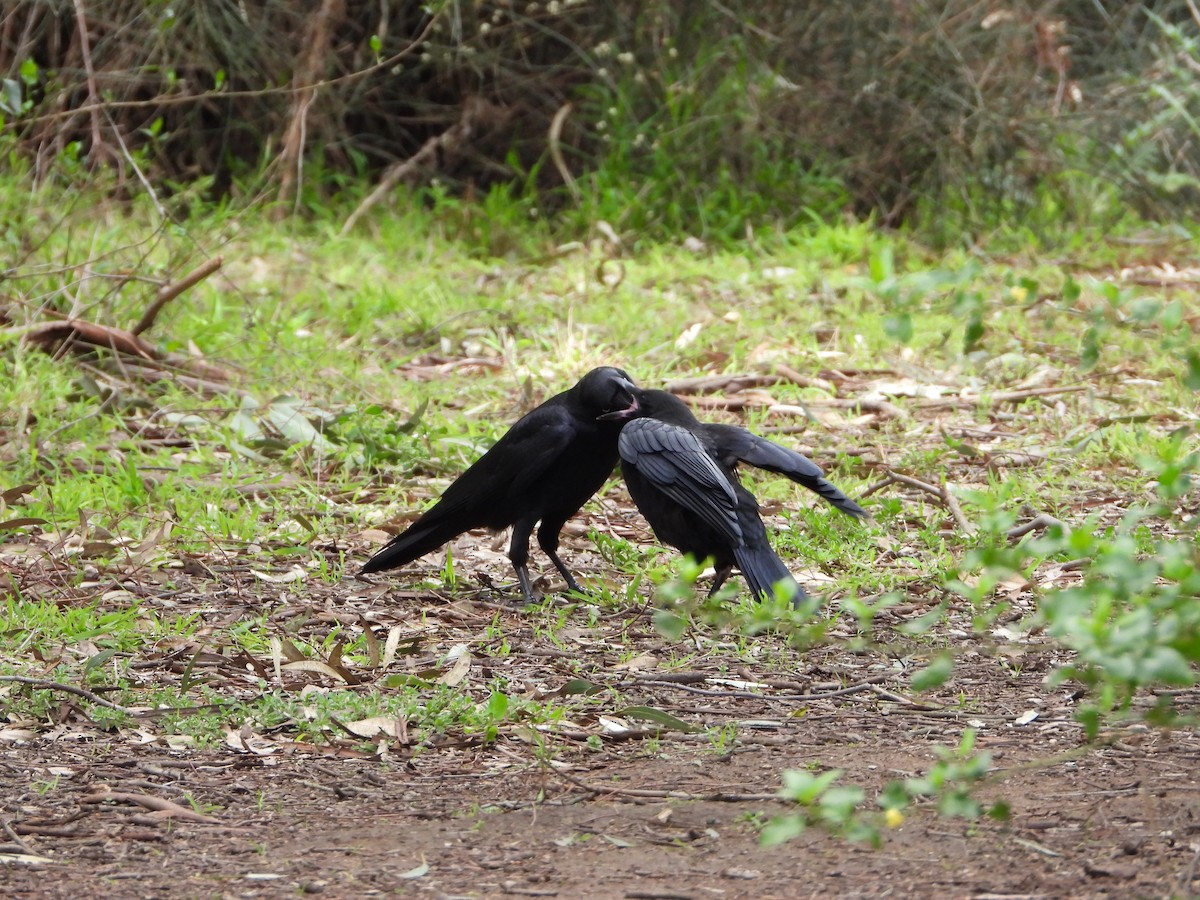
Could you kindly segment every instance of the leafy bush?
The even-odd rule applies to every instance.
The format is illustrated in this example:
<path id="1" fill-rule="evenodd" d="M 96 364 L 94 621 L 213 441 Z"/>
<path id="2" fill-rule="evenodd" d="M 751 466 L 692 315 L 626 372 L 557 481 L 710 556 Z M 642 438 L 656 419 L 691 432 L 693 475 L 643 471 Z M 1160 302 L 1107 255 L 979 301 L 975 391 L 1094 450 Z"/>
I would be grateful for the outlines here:
<path id="1" fill-rule="evenodd" d="M 311 207 L 391 167 L 397 181 L 426 186 L 435 174 L 458 197 L 488 196 L 497 187 L 527 215 L 546 217 L 566 210 L 565 225 L 575 232 L 605 219 L 616 231 L 730 240 L 777 223 L 786 227 L 849 210 L 888 225 L 914 220 L 946 243 L 1006 220 L 1050 240 L 1063 219 L 1108 226 L 1124 217 L 1130 196 L 1144 215 L 1164 214 L 1193 203 L 1200 174 L 1194 70 L 1200 52 L 1186 3 L 1102 4 L 1077 0 L 1055 4 L 865 3 L 589 4 L 568 0 L 526 4 L 346 4 L 332 0 L 159 4 L 95 0 L 84 6 L 88 41 L 80 41 L 75 7 L 50 0 L 18 0 L 5 14 L 5 31 L 23 38 L 0 46 L 0 107 L 7 150 L 19 149 L 39 179 L 56 172 L 83 179 L 98 166 L 111 167 L 122 190 L 132 190 L 141 176 L 168 192 L 199 184 L 212 196 L 260 197 L 265 184 L 282 199 Z"/>

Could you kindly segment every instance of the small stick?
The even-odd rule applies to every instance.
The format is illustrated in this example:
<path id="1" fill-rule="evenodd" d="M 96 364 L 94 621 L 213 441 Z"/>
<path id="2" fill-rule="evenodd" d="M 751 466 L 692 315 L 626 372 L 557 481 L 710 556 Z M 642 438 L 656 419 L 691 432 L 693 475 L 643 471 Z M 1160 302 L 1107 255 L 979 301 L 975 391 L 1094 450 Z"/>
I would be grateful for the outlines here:
<path id="1" fill-rule="evenodd" d="M 561 147 L 561 135 L 564 123 L 574 107 L 569 101 L 557 110 L 552 120 L 548 137 L 548 147 L 552 161 L 576 203 L 581 200 L 582 194 L 566 163 Z"/>
<path id="2" fill-rule="evenodd" d="M 148 795 L 113 791 L 104 789 L 79 799 L 81 804 L 96 804 L 110 801 L 132 803 L 162 814 L 164 818 L 177 818 L 195 822 L 210 823 L 216 822 L 216 819 L 201 814 L 168 800 Z"/>
<path id="3" fill-rule="evenodd" d="M 1088 390 L 1086 385 L 1030 389 L 1018 391 L 1000 392 L 990 395 L 990 399 L 997 403 L 1018 403 L 1028 399 L 1080 392 Z M 986 397 L 977 395 L 968 397 L 954 396 L 925 400 L 919 404 L 919 408 L 926 410 L 944 408 L 972 408 L 979 405 Z"/>
<path id="4" fill-rule="evenodd" d="M 153 361 L 158 359 L 158 355 L 152 347 L 134 334 L 114 327 L 101 325 L 78 319 L 65 320 L 42 323 L 27 331 L 24 340 L 44 346 L 57 341 L 74 341 Z"/>
<path id="5" fill-rule="evenodd" d="M 1060 394 L 1080 392 L 1088 390 L 1088 385 L 1078 385 L 1065 387 L 1049 388 L 1037 388 L 1018 391 L 1000 392 L 993 395 L 993 399 L 999 402 L 1019 402 L 1029 398 L 1052 396 Z"/>
<path id="6" fill-rule="evenodd" d="M 889 470 L 887 470 L 887 474 L 891 482 L 903 484 L 931 494 L 938 497 L 941 497 L 941 489 L 938 487 L 927 482 Z"/>
<path id="7" fill-rule="evenodd" d="M 1013 541 L 1035 530 L 1045 530 L 1057 526 L 1066 530 L 1067 526 L 1064 522 L 1048 514 L 1042 513 L 1023 525 L 1014 527 L 1006 532 L 1006 537 Z"/>
<path id="8" fill-rule="evenodd" d="M 781 380 L 778 376 L 745 374 L 741 375 L 709 375 L 675 380 L 668 383 L 665 387 L 669 392 L 679 394 L 688 394 L 727 390 L 731 392 L 738 392 L 748 387 L 764 387 L 776 384 Z"/>
<path id="9" fill-rule="evenodd" d="M 808 406 L 820 408 L 846 409 L 851 410 L 857 409 L 866 412 L 874 413 L 894 418 L 908 418 L 908 413 L 899 407 L 887 401 L 870 399 L 838 398 L 816 399 L 808 401 Z"/>
<path id="10" fill-rule="evenodd" d="M 166 304 L 220 268 L 223 263 L 223 258 L 219 256 L 210 259 L 177 281 L 168 283 L 160 287 L 154 300 L 131 331 L 132 335 L 140 335 L 151 327 L 159 313 Z"/>
<path id="11" fill-rule="evenodd" d="M 430 138 L 410 157 L 389 167 L 374 190 L 364 198 L 343 224 L 340 234 L 344 236 L 352 230 L 360 218 L 370 209 L 385 198 L 397 184 L 411 177 L 427 164 L 436 162 L 440 150 L 451 151 L 469 138 L 479 125 L 491 125 L 504 118 L 506 113 L 492 107 L 480 97 L 470 97 L 464 103 L 459 121 L 441 133 Z"/>
<path id="12" fill-rule="evenodd" d="M 0 675 L 0 682 L 13 682 L 27 685 L 39 689 L 61 691 L 79 696 L 101 706 L 132 716 L 138 715 L 135 711 L 107 700 L 88 690 L 65 684 L 46 680 L 14 675 Z"/>
<path id="13" fill-rule="evenodd" d="M 912 477 L 904 475 L 888 470 L 887 474 L 894 482 L 904 484 L 923 491 L 939 498 L 949 511 L 961 530 L 968 535 L 976 533 L 976 527 L 967 520 L 957 500 L 949 490 L 945 483 L 939 487 Z"/>
<path id="14" fill-rule="evenodd" d="M 24 853 L 31 856 L 34 855 L 32 850 L 21 840 L 17 833 L 10 824 L 7 818 L 0 818 L 0 826 L 13 842 Z"/>
<path id="15" fill-rule="evenodd" d="M 889 476 L 871 485 L 860 494 L 860 499 L 865 498 L 897 482 L 894 477 Z"/>
<path id="16" fill-rule="evenodd" d="M 975 534 L 977 530 L 975 525 L 966 518 L 957 499 L 949 489 L 944 480 L 940 487 L 940 496 L 949 510 L 962 531 L 966 534 L 971 535 Z"/>
<path id="17" fill-rule="evenodd" d="M 774 366 L 776 372 L 785 379 L 798 386 L 817 388 L 832 393 L 836 393 L 836 388 L 831 382 L 824 379 L 805 376 L 784 363 L 778 363 Z"/>

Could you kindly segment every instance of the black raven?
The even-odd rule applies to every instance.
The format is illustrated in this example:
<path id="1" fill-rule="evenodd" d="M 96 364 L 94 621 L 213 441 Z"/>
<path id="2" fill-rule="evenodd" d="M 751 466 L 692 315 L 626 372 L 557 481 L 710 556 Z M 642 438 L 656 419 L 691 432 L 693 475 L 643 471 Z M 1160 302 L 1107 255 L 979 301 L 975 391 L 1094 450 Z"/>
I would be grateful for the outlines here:
<path id="1" fill-rule="evenodd" d="M 711 557 L 717 570 L 710 594 L 720 588 L 736 564 L 755 594 L 773 596 L 776 583 L 784 582 L 794 604 L 804 598 L 804 592 L 769 544 L 756 499 L 738 480 L 735 469 L 739 461 L 783 475 L 814 491 L 843 512 L 856 517 L 866 517 L 868 513 L 825 478 L 821 469 L 807 458 L 735 426 L 699 422 L 682 400 L 664 390 L 639 390 L 634 393 L 638 409 L 627 415 L 618 443 L 622 472 L 633 500 L 660 540 L 699 560 Z"/>
<path id="2" fill-rule="evenodd" d="M 371 557 L 361 571 L 365 574 L 398 567 L 427 554 L 467 530 L 486 527 L 495 531 L 513 526 L 509 554 L 526 601 L 535 599 L 527 567 L 529 539 L 538 521 L 537 542 L 574 592 L 581 589 L 557 554 L 560 532 L 564 524 L 603 484 L 616 467 L 618 435 L 624 419 L 637 413 L 636 386 L 625 371 L 610 366 L 592 369 L 573 388 L 552 397 L 517 421 L 492 447 L 449 486 L 435 505 Z"/>

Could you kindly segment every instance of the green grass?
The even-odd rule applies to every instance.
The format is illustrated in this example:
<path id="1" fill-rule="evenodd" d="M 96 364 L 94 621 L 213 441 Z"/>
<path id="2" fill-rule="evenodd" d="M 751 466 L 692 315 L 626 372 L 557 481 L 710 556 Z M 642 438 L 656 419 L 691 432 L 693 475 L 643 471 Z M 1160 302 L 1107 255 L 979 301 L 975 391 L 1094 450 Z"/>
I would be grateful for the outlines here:
<path id="1" fill-rule="evenodd" d="M 851 522 L 785 480 L 749 472 L 746 481 L 771 511 L 778 550 L 795 570 L 824 574 L 832 592 L 796 614 L 731 592 L 714 604 L 695 597 L 696 572 L 674 554 L 598 530 L 594 536 L 603 571 L 588 597 L 549 598 L 526 611 L 520 635 L 508 615 L 472 631 L 471 652 L 500 668 L 515 644 L 574 654 L 581 636 L 616 620 L 631 649 L 651 628 L 645 605 L 653 599 L 673 606 L 658 622 L 676 636 L 694 628 L 758 664 L 792 665 L 787 640 L 765 648 L 754 635 L 780 631 L 800 647 L 825 643 L 830 630 L 847 623 L 857 651 L 922 657 L 954 645 L 936 620 L 908 635 L 880 631 L 877 613 L 906 597 L 935 610 L 954 580 L 986 568 L 1026 571 L 1039 558 L 1067 558 L 1062 544 L 983 560 L 1013 522 L 1043 512 L 1080 526 L 1098 509 L 1098 529 L 1119 525 L 1112 506 L 1154 502 L 1154 462 L 1194 450 L 1195 373 L 1184 336 L 1198 311 L 1191 293 L 1108 282 L 1114 247 L 1052 263 L 931 254 L 911 239 L 852 224 L 815 225 L 702 255 L 669 246 L 648 246 L 616 263 L 593 248 L 557 253 L 541 229 L 524 234 L 519 257 L 495 259 L 457 243 L 454 216 L 401 203 L 349 238 L 340 236 L 337 210 L 312 222 L 265 223 L 255 212 L 209 211 L 164 227 L 140 201 L 126 209 L 80 200 L 59 219 L 24 212 L 55 208 L 50 194 L 26 194 L 0 211 L 4 240 L 27 247 L 7 272 L 0 333 L 0 489 L 31 485 L 0 508 L 0 520 L 45 520 L 0 531 L 9 549 L 38 563 L 5 576 L 0 671 L 26 674 L 34 657 L 60 655 L 54 677 L 117 687 L 124 705 L 145 705 L 147 696 L 120 662 L 173 642 L 270 665 L 273 639 L 285 635 L 318 661 L 339 651 L 367 684 L 377 677 L 362 622 L 336 616 L 340 596 L 366 589 L 344 579 L 363 559 L 356 533 L 423 507 L 533 402 L 568 385 L 592 365 L 622 364 L 647 386 L 702 373 L 773 373 L 776 363 L 838 385 L 844 372 L 881 390 L 901 414 L 860 420 L 861 410 L 826 406 L 828 388 L 779 382 L 766 390 L 791 413 L 702 414 L 762 431 L 806 423 L 777 441 L 808 447 L 852 497 L 892 470 L 951 485 L 978 534 L 962 535 L 934 496 L 882 489 L 868 500 L 873 522 Z M 195 673 L 162 688 L 167 706 L 216 704 L 221 708 L 159 722 L 211 741 L 240 720 L 309 740 L 332 740 L 335 719 L 403 714 L 424 742 L 445 731 L 474 736 L 621 707 L 619 696 L 489 700 L 506 689 L 502 681 L 475 678 L 466 689 L 396 686 L 391 694 L 335 686 L 305 715 L 291 692 L 263 683 L 252 697 Z M 54 357 L 20 340 L 25 331 L 56 313 L 129 329 L 151 301 L 155 287 L 127 277 L 176 278 L 216 253 L 226 260 L 221 272 L 169 303 L 145 337 L 160 351 L 206 361 L 230 373 L 233 391 L 205 395 L 172 378 L 150 383 L 91 358 Z M 161 605 L 188 566 L 232 572 L 241 613 Z M 934 386 L 988 396 L 1022 387 L 1083 385 L 1084 391 L 928 414 L 906 390 Z M 424 581 L 454 598 L 479 592 L 471 567 L 452 559 Z M 1178 507 L 1141 522 L 1124 557 L 1148 554 L 1181 517 Z M 993 595 L 966 592 L 981 635 L 998 614 Z M 686 669 L 702 651 L 680 645 L 662 658 L 666 667 Z M 104 599 L 114 584 L 156 584 L 142 598 Z M 302 581 L 256 581 L 296 568 Z M 45 696 L 22 709 L 35 718 L 47 711 Z M 564 671 L 592 678 L 583 662 L 564 662 Z M 400 610 L 405 627 L 421 628 L 421 616 Z M 1040 462 L 1009 464 L 1024 452 Z"/>

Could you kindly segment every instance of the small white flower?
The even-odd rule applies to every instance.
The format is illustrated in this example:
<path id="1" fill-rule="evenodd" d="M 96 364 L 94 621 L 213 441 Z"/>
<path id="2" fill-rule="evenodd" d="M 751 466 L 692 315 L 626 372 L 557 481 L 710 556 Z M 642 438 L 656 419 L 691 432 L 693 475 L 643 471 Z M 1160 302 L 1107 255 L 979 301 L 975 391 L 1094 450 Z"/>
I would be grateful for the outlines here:
<path id="1" fill-rule="evenodd" d="M 617 55 L 618 61 L 627 65 L 633 63 L 634 59 L 634 55 L 630 52 L 623 52 Z"/>

